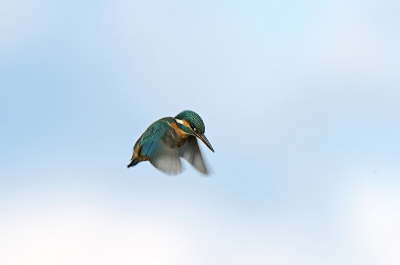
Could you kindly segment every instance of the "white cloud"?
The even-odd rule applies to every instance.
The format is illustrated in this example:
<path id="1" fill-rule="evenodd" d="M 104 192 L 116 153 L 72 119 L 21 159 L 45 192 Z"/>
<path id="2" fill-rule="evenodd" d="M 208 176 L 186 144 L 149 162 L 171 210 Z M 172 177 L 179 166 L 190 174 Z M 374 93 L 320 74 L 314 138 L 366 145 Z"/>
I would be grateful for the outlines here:
<path id="1" fill-rule="evenodd" d="M 104 211 L 97 211 L 90 208 L 75 208 L 48 209 L 39 208 L 4 214 L 0 221 L 0 248 L 2 252 L 0 264 L 86 264 L 90 263 L 103 264 L 218 264 L 226 262 L 230 264 L 266 264 L 270 263 L 279 264 L 300 264 L 294 261 L 311 259 L 303 255 L 297 256 L 301 251 L 295 250 L 299 246 L 291 244 L 292 235 L 280 226 L 276 227 L 268 223 L 253 223 L 254 226 L 237 227 L 237 221 L 231 220 L 227 223 L 203 223 L 208 228 L 205 234 L 195 230 L 197 220 L 185 223 L 180 219 L 159 215 L 120 215 Z M 214 217 L 204 215 L 203 221 L 207 222 Z"/>
<path id="2" fill-rule="evenodd" d="M 260 204 L 254 205 L 258 211 L 244 210 L 236 205 L 242 198 L 230 203 L 226 198 L 210 194 L 209 198 L 186 197 L 181 194 L 176 197 L 168 195 L 172 186 L 154 193 L 151 199 L 143 194 L 134 199 L 129 196 L 107 194 L 113 198 L 103 201 L 113 200 L 121 206 L 115 211 L 102 205 L 93 206 L 94 201 L 101 204 L 101 200 L 88 188 L 81 188 L 82 193 L 75 193 L 66 203 L 62 201 L 63 196 L 40 196 L 41 190 L 36 188 L 37 193 L 33 198 L 32 194 L 23 200 L 16 200 L 17 195 L 4 198 L 17 201 L 4 203 L 0 218 L 0 234 L 1 264 L 86 264 L 90 263 L 103 264 L 220 264 L 224 263 L 235 264 L 341 264 L 397 264 L 400 260 L 397 250 L 400 246 L 397 240 L 400 236 L 400 200 L 398 184 L 389 181 L 396 179 L 396 173 L 379 171 L 378 176 L 360 171 L 346 173 L 353 182 L 346 183 L 344 192 L 337 194 L 335 189 L 330 191 L 339 205 L 336 210 L 327 205 L 323 213 L 308 211 L 309 206 L 294 203 L 295 195 L 287 202 L 296 206 L 288 206 L 278 201 L 278 209 L 272 214 L 270 207 Z M 54 199 L 51 203 L 43 202 Z M 122 198 L 130 202 L 122 202 Z"/>
<path id="3" fill-rule="evenodd" d="M 101 211 L 77 207 L 79 208 L 45 209 L 33 209 L 15 213 L 7 213 L 7 217 L 0 218 L 0 229 L 1 233 L 0 246 L 2 253 L 0 260 L 0 264 L 86 264 L 90 263 L 103 264 L 188 264 L 184 262 L 197 255 L 196 241 L 192 238 L 190 229 L 179 221 L 165 218 L 161 221 L 154 216 L 113 216 Z"/>
<path id="4" fill-rule="evenodd" d="M 400 249 L 400 195 L 398 183 L 393 181 L 400 175 L 386 172 L 373 176 L 369 173 L 365 172 L 357 172 L 352 185 L 344 194 L 343 209 L 344 211 L 341 220 L 343 226 L 344 238 L 344 242 L 350 251 L 350 255 L 355 264 L 400 264 L 400 254 L 398 250 Z"/>

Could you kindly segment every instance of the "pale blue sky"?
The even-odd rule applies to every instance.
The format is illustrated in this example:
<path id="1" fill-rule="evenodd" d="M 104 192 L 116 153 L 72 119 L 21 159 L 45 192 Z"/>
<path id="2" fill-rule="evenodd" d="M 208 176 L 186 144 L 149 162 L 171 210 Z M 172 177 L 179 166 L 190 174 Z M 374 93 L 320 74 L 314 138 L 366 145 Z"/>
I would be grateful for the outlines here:
<path id="1" fill-rule="evenodd" d="M 0 0 L 0 232 L 0 264 L 343 264 L 400 264 L 400 259 L 400 103 L 400 4 L 395 1 L 51 1 Z M 188 164 L 181 175 L 173 177 L 162 174 L 147 162 L 126 170 L 135 141 L 152 121 L 165 116 L 173 116 L 185 109 L 194 110 L 202 116 L 206 126 L 206 135 L 216 152 L 201 147 L 214 172 L 211 177 L 203 177 Z"/>

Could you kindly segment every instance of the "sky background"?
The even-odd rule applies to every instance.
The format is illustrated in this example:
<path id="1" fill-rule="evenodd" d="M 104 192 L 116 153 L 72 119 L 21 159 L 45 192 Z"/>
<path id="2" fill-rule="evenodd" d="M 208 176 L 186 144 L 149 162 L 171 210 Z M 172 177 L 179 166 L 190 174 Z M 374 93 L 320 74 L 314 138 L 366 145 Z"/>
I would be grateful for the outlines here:
<path id="1" fill-rule="evenodd" d="M 280 264 L 284 265 L 335 264 L 357 265 L 400 264 L 400 36 L 400 1 L 122 1 L 100 1 L 0 0 L 0 264 L 194 264 Z M 214 172 L 210 177 L 204 177 L 186 163 L 184 173 L 173 177 L 162 174 L 147 162 L 126 170 L 135 141 L 153 121 L 166 116 L 174 116 L 184 109 L 194 110 L 204 119 L 207 137 L 215 149 L 215 154 L 202 145 L 203 154 Z"/>

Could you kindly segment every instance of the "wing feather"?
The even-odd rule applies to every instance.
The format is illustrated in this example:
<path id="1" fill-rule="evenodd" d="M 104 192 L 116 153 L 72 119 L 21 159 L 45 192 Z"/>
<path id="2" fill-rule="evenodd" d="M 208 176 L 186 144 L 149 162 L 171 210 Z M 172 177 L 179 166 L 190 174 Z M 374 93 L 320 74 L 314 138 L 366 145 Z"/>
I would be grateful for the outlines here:
<path id="1" fill-rule="evenodd" d="M 155 167 L 166 174 L 173 175 L 179 174 L 182 170 L 179 153 L 179 149 L 176 143 L 177 136 L 172 127 L 170 127 L 167 121 L 160 121 L 151 126 L 142 137 L 141 142 L 141 148 L 143 153 L 147 156 L 150 163 Z"/>
<path id="2" fill-rule="evenodd" d="M 200 149 L 198 145 L 197 138 L 194 136 L 189 136 L 188 138 L 183 145 L 179 148 L 180 154 L 180 156 L 190 163 L 190 164 L 200 172 L 206 175 L 209 173 L 205 164 L 203 160 L 202 155 Z"/>

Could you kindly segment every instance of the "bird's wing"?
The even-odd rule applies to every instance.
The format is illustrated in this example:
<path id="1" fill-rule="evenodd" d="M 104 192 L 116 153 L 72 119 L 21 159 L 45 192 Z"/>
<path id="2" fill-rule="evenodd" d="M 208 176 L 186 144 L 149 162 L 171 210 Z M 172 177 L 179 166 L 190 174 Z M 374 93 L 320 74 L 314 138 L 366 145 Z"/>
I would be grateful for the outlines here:
<path id="1" fill-rule="evenodd" d="M 168 123 L 165 121 L 151 125 L 142 137 L 141 142 L 141 151 L 145 154 L 152 165 L 163 172 L 170 175 L 175 175 L 181 172 L 182 170 L 179 154 L 179 149 L 176 143 L 176 134 L 172 127 L 170 127 Z"/>
<path id="2" fill-rule="evenodd" d="M 180 152 L 180 156 L 190 163 L 193 166 L 199 171 L 204 174 L 208 176 L 208 171 L 202 157 L 201 152 L 199 148 L 197 140 L 195 136 L 189 136 L 188 138 L 183 145 L 179 148 Z"/>

